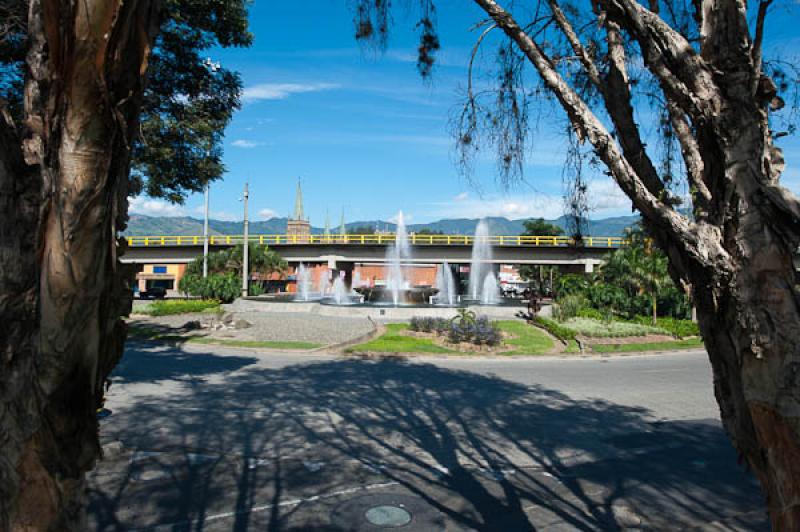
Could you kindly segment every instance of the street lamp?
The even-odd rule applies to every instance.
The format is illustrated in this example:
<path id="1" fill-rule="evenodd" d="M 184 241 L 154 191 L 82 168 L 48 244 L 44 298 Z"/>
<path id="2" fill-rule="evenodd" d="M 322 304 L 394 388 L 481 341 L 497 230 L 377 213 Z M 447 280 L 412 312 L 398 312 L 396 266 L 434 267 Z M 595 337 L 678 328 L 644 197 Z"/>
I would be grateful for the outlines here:
<path id="1" fill-rule="evenodd" d="M 247 297 L 248 294 L 249 282 L 248 262 L 249 258 L 249 232 L 248 209 L 248 201 L 249 195 L 247 182 L 245 181 L 243 199 L 242 197 L 244 208 L 244 234 L 243 257 L 242 293 L 242 297 Z"/>

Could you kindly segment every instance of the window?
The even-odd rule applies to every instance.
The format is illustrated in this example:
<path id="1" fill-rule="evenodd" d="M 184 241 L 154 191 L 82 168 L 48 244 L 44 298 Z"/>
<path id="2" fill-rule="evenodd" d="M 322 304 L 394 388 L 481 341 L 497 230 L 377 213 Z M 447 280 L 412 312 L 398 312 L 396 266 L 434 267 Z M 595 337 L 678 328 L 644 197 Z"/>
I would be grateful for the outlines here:
<path id="1" fill-rule="evenodd" d="M 166 274 L 167 272 L 167 266 L 153 266 L 153 273 L 156 274 Z"/>

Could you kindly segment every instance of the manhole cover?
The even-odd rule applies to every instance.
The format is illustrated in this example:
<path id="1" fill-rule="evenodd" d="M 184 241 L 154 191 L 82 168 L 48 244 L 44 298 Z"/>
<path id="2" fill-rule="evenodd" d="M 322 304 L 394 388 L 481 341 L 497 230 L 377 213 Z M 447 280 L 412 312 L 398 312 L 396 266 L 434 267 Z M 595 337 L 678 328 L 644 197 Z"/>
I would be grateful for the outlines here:
<path id="1" fill-rule="evenodd" d="M 346 530 L 352 532 L 378 532 L 390 530 L 416 532 L 420 531 L 429 532 L 442 532 L 445 528 L 444 516 L 427 502 L 419 497 L 398 493 L 386 492 L 384 493 L 372 493 L 344 501 L 331 512 L 331 525 L 338 530 Z"/>
<path id="2" fill-rule="evenodd" d="M 385 527 L 399 527 L 404 526 L 411 522 L 412 515 L 403 508 L 396 506 L 382 505 L 370 508 L 365 513 L 366 519 L 373 525 Z"/>

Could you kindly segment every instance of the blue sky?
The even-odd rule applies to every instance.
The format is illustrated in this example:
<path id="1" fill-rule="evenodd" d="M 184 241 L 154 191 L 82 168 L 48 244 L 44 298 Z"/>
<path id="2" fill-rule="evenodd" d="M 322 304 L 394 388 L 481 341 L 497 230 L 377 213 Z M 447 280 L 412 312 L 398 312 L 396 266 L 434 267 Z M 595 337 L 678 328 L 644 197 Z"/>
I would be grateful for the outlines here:
<path id="1" fill-rule="evenodd" d="M 211 187 L 211 217 L 235 221 L 242 218 L 239 199 L 245 179 L 249 182 L 251 220 L 287 215 L 293 207 L 297 179 L 302 178 L 306 212 L 315 226 L 323 226 L 328 212 L 333 226 L 337 226 L 343 209 L 347 220 L 392 219 L 400 209 L 415 224 L 444 218 L 493 216 L 554 218 L 563 213 L 561 171 L 566 140 L 559 133 L 565 122 L 560 112 L 547 112 L 536 125 L 525 169 L 525 181 L 507 189 L 497 184 L 495 163 L 490 152 L 483 153 L 476 162 L 473 182 L 466 182 L 454 167 L 449 118 L 457 111 L 466 79 L 468 56 L 477 36 L 470 28 L 483 17 L 471 1 L 440 0 L 438 18 L 442 50 L 431 82 L 423 82 L 416 71 L 414 18 L 398 9 L 387 52 L 360 47 L 353 38 L 352 14 L 344 0 L 309 0 L 302 2 L 254 1 L 249 22 L 256 41 L 250 49 L 211 50 L 208 56 L 241 73 L 245 85 L 244 104 L 226 132 L 224 160 L 228 173 Z M 800 38 L 795 30 L 800 19 L 800 4 L 780 4 L 769 21 L 767 49 L 797 58 L 800 53 Z M 593 174 L 590 183 L 593 218 L 630 214 L 630 203 L 607 177 Z M 203 195 L 191 195 L 182 207 L 145 197 L 133 199 L 131 212 L 154 215 L 202 217 Z M 800 141 L 797 136 L 782 140 L 787 163 L 784 183 L 796 193 L 800 190 Z"/>

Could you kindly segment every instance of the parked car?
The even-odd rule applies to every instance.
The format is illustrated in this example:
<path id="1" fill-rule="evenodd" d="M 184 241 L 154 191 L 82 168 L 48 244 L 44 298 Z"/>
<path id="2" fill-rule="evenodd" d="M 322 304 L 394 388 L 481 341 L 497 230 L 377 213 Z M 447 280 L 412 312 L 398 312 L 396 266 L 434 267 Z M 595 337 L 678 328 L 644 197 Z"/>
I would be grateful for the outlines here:
<path id="1" fill-rule="evenodd" d="M 158 286 L 153 286 L 144 291 L 140 291 L 139 297 L 142 299 L 164 299 L 166 295 L 166 288 Z"/>

